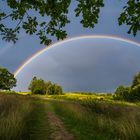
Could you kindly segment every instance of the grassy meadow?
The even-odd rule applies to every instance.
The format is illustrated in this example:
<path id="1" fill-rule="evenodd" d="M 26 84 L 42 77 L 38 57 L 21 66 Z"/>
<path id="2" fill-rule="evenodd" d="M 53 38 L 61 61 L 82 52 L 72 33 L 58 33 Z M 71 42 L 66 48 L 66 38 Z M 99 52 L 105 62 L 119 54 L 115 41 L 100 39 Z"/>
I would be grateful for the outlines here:
<path id="1" fill-rule="evenodd" d="M 117 101 L 113 99 L 111 94 L 91 94 L 69 93 L 62 95 L 32 95 L 28 93 L 24 93 L 20 94 L 13 93 L 4 94 L 6 93 L 0 93 L 0 140 L 140 140 L 140 103 L 131 103 L 123 101 Z"/>

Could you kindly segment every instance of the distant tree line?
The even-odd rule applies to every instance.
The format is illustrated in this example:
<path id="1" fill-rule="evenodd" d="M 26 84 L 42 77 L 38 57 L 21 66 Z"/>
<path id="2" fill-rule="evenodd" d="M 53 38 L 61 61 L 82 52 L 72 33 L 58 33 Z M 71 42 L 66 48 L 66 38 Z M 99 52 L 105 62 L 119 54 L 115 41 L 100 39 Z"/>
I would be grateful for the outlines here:
<path id="1" fill-rule="evenodd" d="M 121 85 L 121 86 L 118 87 L 115 92 L 114 99 L 122 100 L 131 101 L 140 101 L 140 71 L 139 73 L 135 75 L 131 86 L 126 87 Z"/>
<path id="2" fill-rule="evenodd" d="M 63 91 L 61 86 L 57 84 L 53 84 L 51 81 L 47 81 L 47 82 L 42 79 L 38 79 L 37 77 L 33 77 L 33 78 L 30 84 L 28 89 L 34 94 L 39 94 L 46 95 L 44 94 L 53 95 L 59 95 L 63 94 Z"/>
<path id="3" fill-rule="evenodd" d="M 139 73 L 135 75 L 133 80 L 132 85 L 127 87 L 123 86 L 122 85 L 117 88 L 114 95 L 113 96 L 114 99 L 118 100 L 135 101 L 140 101 L 140 71 Z M 39 94 L 46 95 L 44 94 L 53 95 L 59 95 L 63 94 L 63 90 L 61 86 L 57 84 L 52 83 L 51 81 L 47 81 L 47 82 L 42 79 L 38 79 L 37 77 L 33 77 L 32 81 L 30 82 L 29 89 L 33 94 Z M 10 73 L 7 69 L 3 68 L 0 67 L 0 90 L 9 90 L 16 86 L 16 83 L 17 81 L 12 73 Z"/>

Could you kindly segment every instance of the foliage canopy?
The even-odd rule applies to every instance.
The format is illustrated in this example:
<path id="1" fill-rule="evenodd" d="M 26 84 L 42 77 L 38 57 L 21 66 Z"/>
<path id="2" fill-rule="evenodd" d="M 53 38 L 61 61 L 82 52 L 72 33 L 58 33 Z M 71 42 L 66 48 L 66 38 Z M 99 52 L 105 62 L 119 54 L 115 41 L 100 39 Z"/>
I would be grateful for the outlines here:
<path id="1" fill-rule="evenodd" d="M 15 44 L 18 39 L 18 34 L 22 31 L 24 30 L 27 34 L 31 35 L 36 34 L 40 39 L 40 43 L 47 45 L 49 45 L 52 41 L 52 40 L 51 36 L 56 38 L 59 39 L 57 40 L 66 38 L 67 34 L 65 27 L 70 21 L 68 18 L 69 9 L 69 7 L 72 1 L 70 0 L 1 0 L 0 2 L 0 6 L 6 4 L 9 10 L 5 11 L 1 6 L 0 9 L 0 36 L 1 34 L 3 40 L 10 41 L 14 42 Z M 81 19 L 80 23 L 86 28 L 94 28 L 98 21 L 101 8 L 104 6 L 104 0 L 76 0 L 77 7 L 75 9 L 75 15 L 76 17 L 80 17 Z M 128 0 L 127 4 L 124 8 L 118 19 L 119 25 L 127 24 L 130 27 L 128 32 L 129 34 L 131 33 L 135 36 L 140 29 L 140 4 L 139 0 Z M 15 26 L 10 27 L 6 24 L 5 20 L 7 20 L 7 19 L 11 20 Z M 38 17 L 42 17 L 40 18 L 38 20 Z"/>
<path id="2" fill-rule="evenodd" d="M 140 71 L 139 73 L 135 75 L 131 86 L 129 87 L 120 86 L 116 89 L 114 97 L 116 99 L 126 100 L 131 101 L 140 101 Z"/>
<path id="3" fill-rule="evenodd" d="M 51 81 L 45 82 L 45 81 L 41 79 L 38 79 L 35 77 L 34 76 L 29 86 L 29 91 L 30 89 L 32 93 L 35 94 L 44 94 L 53 95 L 62 94 L 63 92 L 62 87 L 61 86 L 57 84 L 53 84 Z"/>

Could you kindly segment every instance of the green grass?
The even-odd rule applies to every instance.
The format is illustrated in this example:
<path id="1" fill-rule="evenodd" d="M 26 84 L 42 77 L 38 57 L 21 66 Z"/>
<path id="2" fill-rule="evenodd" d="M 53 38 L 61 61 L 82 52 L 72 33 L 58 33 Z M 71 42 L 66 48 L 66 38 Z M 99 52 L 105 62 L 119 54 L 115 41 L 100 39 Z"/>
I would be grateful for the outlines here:
<path id="1" fill-rule="evenodd" d="M 0 94 L 0 140 L 17 140 L 21 139 L 22 133 L 24 130 L 26 124 L 25 123 L 26 118 L 30 113 L 32 110 L 32 106 L 30 100 L 26 97 L 21 96 L 14 94 Z"/>
<path id="2" fill-rule="evenodd" d="M 47 98 L 49 98 L 53 99 L 51 98 L 56 99 L 62 99 L 72 101 L 76 100 L 74 101 L 81 101 L 87 99 L 97 99 L 101 100 L 99 99 L 108 100 L 112 100 L 113 99 L 111 94 L 102 94 L 104 93 L 100 94 L 94 94 L 96 93 L 92 94 L 88 94 L 80 93 L 82 94 L 78 93 L 66 93 L 63 95 L 58 95 L 60 96 L 56 95 L 47 95 Z"/>
<path id="3" fill-rule="evenodd" d="M 82 99 L 82 101 L 77 100 L 77 102 L 76 102 L 75 98 L 72 103 L 71 101 L 60 100 L 55 96 L 54 98 L 58 100 L 56 100 L 51 101 L 51 102 L 55 109 L 56 114 L 57 114 L 62 118 L 64 122 L 66 127 L 73 133 L 74 133 L 77 139 L 78 140 L 119 140 L 117 139 L 126 140 L 136 140 L 140 139 L 140 111 L 140 107 L 135 104 L 133 104 L 122 102 L 108 101 L 104 100 L 104 101 L 97 100 L 97 98 L 89 98 Z"/>
<path id="4" fill-rule="evenodd" d="M 132 103 L 120 101 L 115 101 L 112 99 L 112 95 L 103 95 L 105 94 L 97 95 L 95 94 L 91 95 L 85 94 L 87 95 L 81 94 L 71 94 L 47 96 L 37 95 L 28 95 L 28 93 L 20 95 L 15 93 L 11 94 L 8 92 L 0 94 L 0 140 L 50 140 L 50 134 L 52 131 L 49 125 L 47 113 L 49 111 L 53 111 L 62 121 L 67 129 L 74 135 L 76 140 L 136 140 L 140 140 L 140 102 Z"/>
<path id="5" fill-rule="evenodd" d="M 33 109 L 32 111 L 26 120 L 26 130 L 24 132 L 24 139 L 31 140 L 49 140 L 49 136 L 50 132 L 48 120 L 47 115 L 47 104 L 42 101 L 43 100 L 37 99 L 36 98 L 32 101 L 33 103 Z"/>
<path id="6" fill-rule="evenodd" d="M 26 96 L 15 94 L 2 94 L 1 92 L 0 97 L 0 140 L 45 140 L 49 139 L 49 128 L 47 120 L 47 107 L 46 103 L 43 103 L 42 100 L 28 96 Z"/>

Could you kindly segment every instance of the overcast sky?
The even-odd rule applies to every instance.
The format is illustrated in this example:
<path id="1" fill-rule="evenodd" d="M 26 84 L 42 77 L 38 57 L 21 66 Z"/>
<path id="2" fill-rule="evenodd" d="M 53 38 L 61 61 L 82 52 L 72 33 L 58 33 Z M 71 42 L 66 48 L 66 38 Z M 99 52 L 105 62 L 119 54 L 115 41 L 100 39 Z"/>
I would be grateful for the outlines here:
<path id="1" fill-rule="evenodd" d="M 140 70 L 140 51 L 139 47 L 131 44 L 126 43 L 113 40 L 94 40 L 88 39 L 90 40 L 82 40 L 74 41 L 70 43 L 51 49 L 49 51 L 44 53 L 25 68 L 18 76 L 18 85 L 17 90 L 27 90 L 27 85 L 34 74 L 46 80 L 51 80 L 59 83 L 63 85 L 65 91 L 113 91 L 117 85 L 122 84 L 129 85 L 132 79 L 132 75 Z M 69 10 L 69 16 L 71 23 L 65 27 L 68 33 L 68 37 L 72 37 L 84 35 L 94 35 L 99 34 L 115 35 L 121 37 L 130 39 L 134 41 L 140 42 L 140 32 L 135 38 L 131 35 L 127 34 L 128 28 L 127 26 L 118 26 L 117 18 L 118 18 L 124 5 L 125 5 L 124 1 L 105 0 L 105 7 L 101 9 L 100 17 L 99 22 L 94 29 L 84 29 L 80 23 L 80 19 L 75 17 L 73 10 L 75 7 L 75 0 L 73 0 Z M 31 57 L 32 55 L 45 47 L 39 43 L 39 39 L 35 36 L 29 36 L 24 33 L 20 34 L 20 38 L 16 44 L 8 43 L 5 42 L 0 39 L 0 66 L 8 68 L 12 72 L 16 71 L 20 65 Z M 9 25 L 12 24 L 9 20 Z M 24 82 L 21 85 L 20 81 Z"/>

